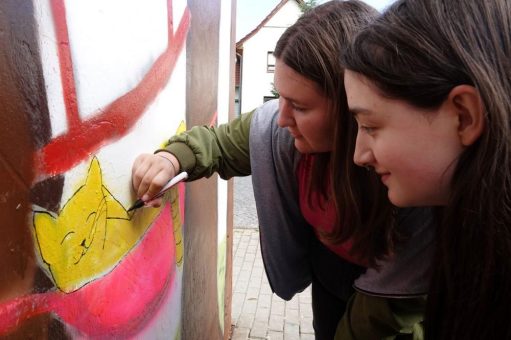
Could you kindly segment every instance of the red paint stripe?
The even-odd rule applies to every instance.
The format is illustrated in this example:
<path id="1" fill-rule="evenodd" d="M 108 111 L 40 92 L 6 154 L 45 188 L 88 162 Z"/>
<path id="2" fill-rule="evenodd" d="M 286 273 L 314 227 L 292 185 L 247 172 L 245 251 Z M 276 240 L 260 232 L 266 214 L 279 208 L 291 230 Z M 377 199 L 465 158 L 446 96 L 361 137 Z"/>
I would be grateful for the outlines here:
<path id="1" fill-rule="evenodd" d="M 83 160 L 87 159 L 102 146 L 112 143 L 128 133 L 135 124 L 143 115 L 146 109 L 154 100 L 170 79 L 178 57 L 185 44 L 188 30 L 190 25 L 191 17 L 190 10 L 186 8 L 181 19 L 179 26 L 175 34 L 169 34 L 169 40 L 167 49 L 155 62 L 149 71 L 138 85 L 131 91 L 120 97 L 103 109 L 91 119 L 80 122 L 75 129 L 71 129 L 65 134 L 55 138 L 35 155 L 36 159 L 36 164 L 40 164 L 38 180 L 65 172 Z M 172 22 L 169 22 L 169 27 L 172 27 Z"/>
<path id="2" fill-rule="evenodd" d="M 219 111 L 215 111 L 215 113 L 214 113 L 212 118 L 209 124 L 209 126 L 213 127 L 214 126 L 217 124 L 218 112 Z"/>
<path id="3" fill-rule="evenodd" d="M 80 121 L 75 83 L 68 31 L 66 19 L 66 12 L 64 0 L 52 0 L 51 5 L 58 47 L 58 56 L 60 64 L 60 73 L 63 90 L 64 102 L 66 110 L 68 125 L 69 130 L 73 130 L 79 127 Z"/>
<path id="4" fill-rule="evenodd" d="M 168 31 L 169 43 L 170 41 L 170 36 L 171 38 L 174 34 L 173 27 L 173 6 L 172 1 L 174 0 L 167 0 L 167 13 L 168 27 Z"/>
<path id="5" fill-rule="evenodd" d="M 23 322 L 35 316 L 45 313 L 51 312 L 55 307 L 59 294 L 54 292 L 49 292 L 47 293 L 30 295 L 19 297 L 13 300 L 4 302 L 0 305 L 0 335 L 4 336 L 8 333 L 13 331 Z"/>

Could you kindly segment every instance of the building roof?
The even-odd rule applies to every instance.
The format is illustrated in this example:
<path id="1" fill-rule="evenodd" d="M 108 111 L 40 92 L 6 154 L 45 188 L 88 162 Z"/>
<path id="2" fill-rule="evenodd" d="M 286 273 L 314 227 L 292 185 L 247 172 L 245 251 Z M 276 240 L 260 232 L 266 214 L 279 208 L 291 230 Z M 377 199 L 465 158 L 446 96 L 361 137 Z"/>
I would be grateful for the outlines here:
<path id="1" fill-rule="evenodd" d="M 287 2 L 292 0 L 282 0 L 281 0 L 279 4 L 265 17 L 257 27 L 246 35 L 236 43 L 236 49 L 240 49 L 245 41 L 249 39 L 254 35 L 273 17 Z M 294 0 L 292 1 L 296 1 L 299 5 L 304 5 L 306 1 L 302 0 Z"/>

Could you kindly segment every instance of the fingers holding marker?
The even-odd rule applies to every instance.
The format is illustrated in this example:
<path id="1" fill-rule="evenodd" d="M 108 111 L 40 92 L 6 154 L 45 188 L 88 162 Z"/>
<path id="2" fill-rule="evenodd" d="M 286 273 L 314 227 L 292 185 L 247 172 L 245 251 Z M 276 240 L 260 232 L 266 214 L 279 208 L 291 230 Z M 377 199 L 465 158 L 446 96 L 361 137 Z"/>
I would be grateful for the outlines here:
<path id="1" fill-rule="evenodd" d="M 179 162 L 174 155 L 166 152 L 159 152 L 155 154 L 142 154 L 135 159 L 132 169 L 132 184 L 139 200 L 139 204 L 143 204 L 146 206 L 159 207 L 162 203 L 162 197 L 156 197 L 165 186 L 177 175 L 180 168 Z M 181 181 L 184 177 L 180 175 Z"/>
<path id="2" fill-rule="evenodd" d="M 132 169 L 132 184 L 134 189 L 138 194 L 141 189 L 140 188 L 143 179 L 150 166 L 150 162 L 147 160 L 153 155 L 149 154 L 140 154 L 135 160 Z"/>
<path id="3" fill-rule="evenodd" d="M 153 168 L 154 173 L 146 174 L 147 180 L 147 188 L 146 192 L 141 195 L 142 200 L 146 202 L 152 197 L 158 194 L 163 187 L 168 183 L 170 179 L 174 177 L 173 171 L 167 171 L 169 170 L 164 168 L 160 169 Z"/>

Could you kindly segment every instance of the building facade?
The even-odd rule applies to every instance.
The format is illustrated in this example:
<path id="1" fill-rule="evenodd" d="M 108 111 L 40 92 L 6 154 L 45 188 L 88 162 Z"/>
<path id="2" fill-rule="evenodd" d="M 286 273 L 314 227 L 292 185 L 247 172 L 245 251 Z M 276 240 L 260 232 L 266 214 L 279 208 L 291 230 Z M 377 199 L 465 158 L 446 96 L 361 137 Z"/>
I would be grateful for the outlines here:
<path id="1" fill-rule="evenodd" d="M 276 43 L 280 37 L 288 27 L 295 23 L 302 13 L 300 6 L 304 2 L 300 0 L 282 0 L 259 25 L 236 44 L 236 99 L 235 112 L 238 114 L 251 111 L 262 104 L 267 100 L 275 98 L 275 94 L 273 83 L 275 60 L 273 53 Z"/>

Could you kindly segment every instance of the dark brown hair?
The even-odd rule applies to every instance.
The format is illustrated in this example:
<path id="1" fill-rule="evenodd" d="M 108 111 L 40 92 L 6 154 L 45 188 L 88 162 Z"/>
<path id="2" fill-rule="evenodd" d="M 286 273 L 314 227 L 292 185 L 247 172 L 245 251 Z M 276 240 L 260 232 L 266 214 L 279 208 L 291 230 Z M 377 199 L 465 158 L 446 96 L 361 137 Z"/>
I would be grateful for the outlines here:
<path id="1" fill-rule="evenodd" d="M 373 20 L 378 15 L 377 11 L 360 1 L 338 1 L 334 0 L 313 8 L 300 17 L 296 23 L 285 31 L 277 43 L 274 56 L 303 76 L 315 82 L 324 95 L 331 100 L 330 111 L 330 120 L 336 126 L 332 152 L 316 154 L 312 171 L 310 186 L 313 190 L 322 194 L 324 198 L 331 199 L 336 207 L 338 219 L 333 232 L 322 235 L 330 243 L 341 243 L 351 238 L 353 242 L 352 253 L 374 266 L 376 259 L 380 259 L 390 252 L 397 237 L 390 204 L 386 196 L 386 191 L 373 173 L 355 166 L 352 160 L 357 129 L 356 123 L 348 112 L 343 76 L 344 69 L 340 63 L 340 56 L 344 49 L 359 30 Z"/>
<path id="2" fill-rule="evenodd" d="M 436 108 L 445 100 L 453 87 L 463 84 L 472 85 L 477 89 L 483 101 L 485 113 L 485 129 L 479 140 L 464 151 L 460 157 L 451 182 L 451 193 L 448 205 L 442 209 L 442 221 L 437 233 L 437 249 L 434 261 L 426 318 L 426 336 L 430 339 L 510 339 L 511 289 L 511 24 L 511 0 L 401 0 L 392 5 L 380 18 L 358 35 L 343 57 L 346 68 L 362 75 L 386 97 L 403 100 L 419 108 Z"/>

